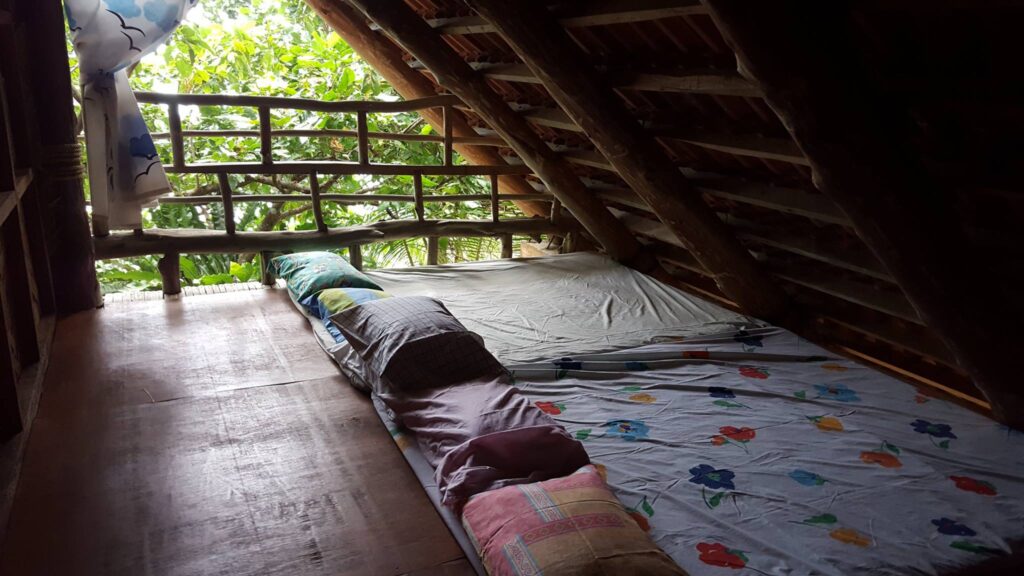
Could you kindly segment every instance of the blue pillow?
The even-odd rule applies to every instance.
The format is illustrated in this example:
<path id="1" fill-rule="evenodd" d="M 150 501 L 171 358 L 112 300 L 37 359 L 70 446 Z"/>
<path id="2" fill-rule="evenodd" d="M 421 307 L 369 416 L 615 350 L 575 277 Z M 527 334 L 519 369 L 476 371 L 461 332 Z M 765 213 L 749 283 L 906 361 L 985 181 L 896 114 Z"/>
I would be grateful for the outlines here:
<path id="1" fill-rule="evenodd" d="M 338 328 L 331 322 L 330 317 L 343 310 L 371 301 L 391 297 L 388 293 L 377 290 L 362 288 L 327 288 L 298 302 L 305 308 L 309 314 L 320 318 L 326 329 L 338 344 L 346 340 Z"/>
<path id="2" fill-rule="evenodd" d="M 379 286 L 352 266 L 340 256 L 327 252 L 306 252 L 275 257 L 270 262 L 270 271 L 287 282 L 288 289 L 295 300 L 301 303 L 325 289 L 330 288 L 353 287 L 381 290 Z"/>

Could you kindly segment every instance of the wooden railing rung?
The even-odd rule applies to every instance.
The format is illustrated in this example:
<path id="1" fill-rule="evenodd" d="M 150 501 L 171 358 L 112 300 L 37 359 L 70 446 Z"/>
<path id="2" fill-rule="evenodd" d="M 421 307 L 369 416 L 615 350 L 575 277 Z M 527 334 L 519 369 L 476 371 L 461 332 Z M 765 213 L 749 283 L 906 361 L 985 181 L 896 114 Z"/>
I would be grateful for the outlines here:
<path id="1" fill-rule="evenodd" d="M 444 165 L 449 166 L 453 165 L 453 115 L 455 112 L 451 107 L 447 106 L 442 108 L 443 116 L 443 135 L 444 157 Z"/>
<path id="2" fill-rule="evenodd" d="M 348 247 L 349 259 L 350 264 L 359 271 L 363 271 L 363 264 L 361 252 L 361 248 L 359 244 L 353 244 Z"/>
<path id="3" fill-rule="evenodd" d="M 309 175 L 312 206 L 316 227 L 318 231 L 324 233 L 328 231 L 328 227 L 324 221 L 323 217 L 320 193 L 320 188 L 317 173 L 313 172 Z"/>
<path id="4" fill-rule="evenodd" d="M 258 109 L 261 152 L 262 164 L 269 165 L 273 164 L 272 149 L 272 139 L 271 137 L 272 129 L 270 107 L 261 105 Z"/>
<path id="5" fill-rule="evenodd" d="M 412 195 L 326 194 L 320 193 L 321 202 L 329 201 L 344 204 L 366 204 L 386 202 L 407 203 L 414 203 L 416 198 Z M 309 201 L 309 197 L 304 194 L 233 194 L 232 198 L 235 203 L 255 202 L 280 203 Z M 470 194 L 466 195 L 424 195 L 422 199 L 424 203 L 455 202 L 482 202 L 493 201 L 493 195 Z M 174 196 L 159 198 L 159 204 L 203 205 L 223 201 L 221 196 L 204 195 L 202 196 Z M 535 194 L 498 194 L 498 201 L 534 201 L 551 202 L 551 195 L 540 193 Z"/>
<path id="6" fill-rule="evenodd" d="M 294 161 L 290 162 L 277 162 L 267 165 L 256 162 L 218 163 L 199 163 L 187 164 L 183 167 L 164 166 L 168 173 L 212 174 L 222 172 L 234 174 L 304 174 L 314 170 L 321 174 L 332 174 L 397 175 L 409 175 L 416 172 L 439 176 L 464 176 L 498 174 L 503 175 L 524 175 L 532 173 L 528 166 L 520 165 L 455 165 L 451 166 L 437 165 L 363 164 L 348 162 L 323 161 Z"/>
<path id="7" fill-rule="evenodd" d="M 556 198 L 552 198 L 551 205 L 550 219 L 553 224 L 557 224 L 561 218 L 561 208 L 562 210 L 561 202 Z"/>
<path id="8" fill-rule="evenodd" d="M 177 104 L 171 103 L 168 108 L 168 117 L 172 154 L 172 165 L 179 169 L 185 167 L 184 146 L 182 134 L 182 126 L 179 109 Z"/>
<path id="9" fill-rule="evenodd" d="M 427 254 L 427 265 L 437 265 L 439 256 L 439 238 L 436 236 L 429 236 L 427 239 L 427 245 L 428 249 Z"/>
<path id="10" fill-rule="evenodd" d="M 419 172 L 413 175 L 414 181 L 414 194 L 415 210 L 418 221 L 422 222 L 425 218 L 424 202 L 423 191 L 422 176 Z"/>
<path id="11" fill-rule="evenodd" d="M 320 130 L 312 129 L 275 129 L 271 131 L 271 138 L 294 137 L 323 138 L 357 138 L 359 133 L 355 130 L 325 129 Z M 444 137 L 435 134 L 399 133 L 394 133 L 375 131 L 368 131 L 367 136 L 371 139 L 418 142 L 444 143 Z M 182 130 L 182 137 L 189 138 L 233 137 L 250 138 L 258 138 L 260 134 L 259 130 L 238 129 L 240 130 Z M 476 136 L 452 136 L 452 143 L 479 146 L 486 146 L 505 147 L 506 143 L 501 139 L 496 137 Z M 155 140 L 166 140 L 170 138 L 170 132 L 155 132 L 150 135 Z"/>
<path id="12" fill-rule="evenodd" d="M 499 179 L 497 175 L 490 175 L 490 191 L 491 217 L 493 222 L 499 222 L 500 218 L 500 207 L 499 202 L 500 198 L 499 189 Z"/>
<path id="13" fill-rule="evenodd" d="M 261 284 L 268 286 L 273 286 L 276 280 L 270 266 L 270 261 L 272 257 L 272 252 L 268 251 L 259 251 L 260 261 Z"/>
<path id="14" fill-rule="evenodd" d="M 369 164 L 369 152 L 368 135 L 367 116 L 365 111 L 361 111 L 357 113 L 357 136 L 358 142 L 359 164 L 365 166 Z"/>
<path id="15" fill-rule="evenodd" d="M 228 234 L 235 234 L 236 226 L 234 216 L 232 192 L 228 174 L 224 173 L 217 174 L 221 198 L 224 210 L 225 228 Z"/>
<path id="16" fill-rule="evenodd" d="M 505 234 L 501 236 L 501 243 L 502 247 L 501 252 L 501 258 L 507 259 L 512 258 L 513 254 L 513 236 L 510 234 Z"/>
<path id="17" fill-rule="evenodd" d="M 161 93 L 139 91 L 133 93 L 139 103 L 212 106 L 265 107 L 279 109 L 301 110 L 334 113 L 354 113 L 358 112 L 391 113 L 412 112 L 436 107 L 461 105 L 461 100 L 453 95 L 440 95 L 416 99 L 390 102 L 380 101 L 326 101 L 286 97 L 214 94 Z"/>

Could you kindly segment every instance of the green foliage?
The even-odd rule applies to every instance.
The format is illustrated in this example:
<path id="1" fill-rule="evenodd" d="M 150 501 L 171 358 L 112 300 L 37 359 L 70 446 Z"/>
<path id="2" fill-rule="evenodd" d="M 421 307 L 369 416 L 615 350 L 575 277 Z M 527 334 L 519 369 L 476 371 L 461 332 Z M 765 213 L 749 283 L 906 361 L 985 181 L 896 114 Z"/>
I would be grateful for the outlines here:
<path id="1" fill-rule="evenodd" d="M 202 0 L 166 44 L 142 60 L 130 75 L 134 89 L 164 92 L 272 95 L 327 100 L 395 100 L 399 97 L 383 78 L 369 66 L 301 0 Z M 182 256 L 181 268 L 184 285 L 253 281 L 259 275 L 256 254 Z M 278 204 L 235 203 L 237 230 L 310 230 L 316 227 L 308 202 Z M 220 203 L 198 206 L 163 204 L 144 210 L 143 227 L 224 229 L 224 214 Z M 354 138 L 293 138 L 274 138 L 274 157 L 278 160 L 356 160 L 357 146 Z M 259 138 L 214 137 L 185 139 L 188 161 L 217 162 L 259 161 Z M 97 270 L 105 290 L 159 288 L 156 256 L 98 263 Z M 348 206 L 324 202 L 324 219 L 331 228 L 415 217 L 412 203 Z M 255 108 L 181 107 L 185 130 L 256 129 L 258 120 Z M 369 268 L 423 264 L 426 259 L 426 239 L 408 239 L 363 246 L 364 265 Z M 374 162 L 400 164 L 442 164 L 441 144 L 371 140 L 370 156 Z M 322 177 L 322 193 L 412 194 L 412 178 L 356 176 Z M 274 110 L 272 121 L 275 128 L 310 129 L 356 129 L 355 115 Z M 500 242 L 490 238 L 441 238 L 440 263 L 495 258 L 500 254 Z M 254 177 L 231 176 L 236 194 L 281 194 L 307 188 L 306 176 Z M 368 123 L 370 131 L 430 134 L 431 130 L 417 114 L 369 114 Z M 489 182 L 479 177 L 439 178 L 423 177 L 427 194 L 487 194 Z M 429 219 L 488 219 L 491 211 L 487 203 L 427 203 L 425 216 Z M 217 179 L 210 175 L 169 175 L 176 195 L 217 195 Z M 142 105 L 143 114 L 153 132 L 168 131 L 166 111 L 162 106 Z M 169 141 L 156 141 L 165 164 L 170 162 Z M 503 206 L 503 217 L 522 216 L 515 207 Z M 77 63 L 69 45 L 72 66 Z"/>

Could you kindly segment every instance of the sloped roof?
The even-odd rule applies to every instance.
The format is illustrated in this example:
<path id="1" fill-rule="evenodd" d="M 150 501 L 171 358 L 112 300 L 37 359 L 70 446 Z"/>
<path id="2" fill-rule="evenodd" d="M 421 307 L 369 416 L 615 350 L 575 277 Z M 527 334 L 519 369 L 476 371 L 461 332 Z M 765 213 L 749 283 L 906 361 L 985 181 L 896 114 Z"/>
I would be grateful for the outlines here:
<path id="1" fill-rule="evenodd" d="M 737 74 L 736 56 L 704 5 L 697 0 L 565 0 L 523 3 L 521 8 L 558 21 L 586 57 L 576 64 L 592 72 L 691 181 L 743 245 L 800 306 L 813 311 L 833 342 L 871 357 L 876 362 L 975 396 L 979 395 L 941 338 L 923 321 L 894 278 L 858 235 L 844 211 L 814 186 L 811 165 L 776 114 L 761 96 L 761 87 Z M 992 297 L 1006 302 L 1009 317 L 1020 317 L 1020 305 L 1009 294 L 1024 276 L 1024 254 L 1014 232 L 1024 218 L 1024 203 L 1012 157 L 998 144 L 1009 142 L 1024 122 L 1019 109 L 982 97 L 960 84 L 944 97 L 938 92 L 940 81 L 961 72 L 971 83 L 986 82 L 996 74 L 983 66 L 952 72 L 930 59 L 947 57 L 1000 26 L 997 18 L 964 23 L 962 12 L 938 9 L 922 18 L 919 11 L 866 2 L 858 16 L 877 52 L 864 56 L 886 63 L 877 69 L 879 83 L 892 83 L 893 96 L 913 100 L 918 121 L 934 123 L 933 140 L 919 143 L 929 163 L 943 163 L 939 178 L 959 177 L 953 199 L 936 194 L 936 202 L 955 202 L 971 252 L 991 261 L 992 276 L 976 279 L 989 284 Z M 573 171 L 681 282 L 704 295 L 727 301 L 711 276 L 621 176 L 492 25 L 460 0 L 405 0 L 408 5 L 470 66 L 485 77 L 490 88 L 528 121 L 534 132 L 571 162 Z M 990 46 L 975 49 L 971 56 L 981 61 L 999 50 L 1011 51 L 1005 38 L 992 36 Z M 405 64 L 431 81 L 437 92 L 445 92 L 429 69 L 403 50 Z M 466 108 L 466 120 L 480 132 L 490 133 L 485 120 Z M 340 0 L 307 0 L 315 7 L 344 3 Z M 500 151 L 511 163 L 519 161 L 510 147 Z M 947 62 L 962 65 L 963 55 Z M 394 42 L 379 31 L 381 42 Z M 377 31 L 372 20 L 363 24 Z M 984 94 L 998 87 L 985 85 Z"/>

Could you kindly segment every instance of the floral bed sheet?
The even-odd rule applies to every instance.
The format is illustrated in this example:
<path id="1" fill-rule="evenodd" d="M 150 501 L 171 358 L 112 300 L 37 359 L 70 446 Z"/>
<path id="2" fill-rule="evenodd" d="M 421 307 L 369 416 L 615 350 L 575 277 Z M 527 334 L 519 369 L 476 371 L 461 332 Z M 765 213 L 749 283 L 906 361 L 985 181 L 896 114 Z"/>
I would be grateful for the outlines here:
<path id="1" fill-rule="evenodd" d="M 602 470 L 616 495 L 665 552 L 691 574 L 871 574 L 943 573 L 1009 553 L 1024 533 L 1024 436 L 958 405 L 931 396 L 869 368 L 834 356 L 785 330 L 766 328 L 643 346 L 629 350 L 509 366 L 521 391 L 584 444 L 593 462 Z"/>

